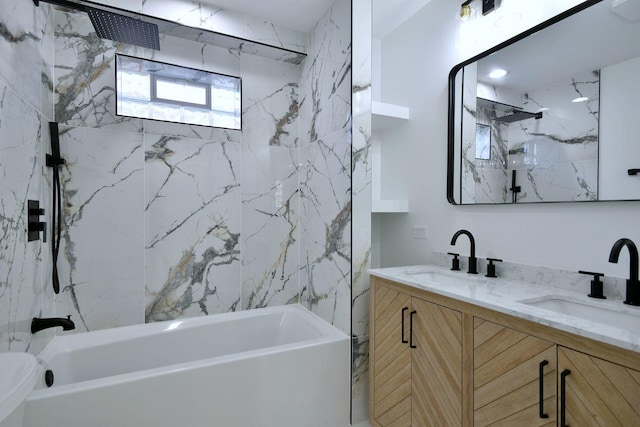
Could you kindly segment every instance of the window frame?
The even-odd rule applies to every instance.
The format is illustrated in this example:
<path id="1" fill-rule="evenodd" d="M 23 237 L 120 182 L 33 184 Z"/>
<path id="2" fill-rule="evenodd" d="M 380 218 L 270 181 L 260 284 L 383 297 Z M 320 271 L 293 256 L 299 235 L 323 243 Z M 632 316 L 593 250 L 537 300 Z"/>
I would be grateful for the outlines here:
<path id="1" fill-rule="evenodd" d="M 184 66 L 125 54 L 115 53 L 115 92 L 116 116 L 126 117 L 144 120 L 149 120 L 191 126 L 200 126 L 228 130 L 243 131 L 243 92 L 242 77 Z M 213 109 L 213 83 L 207 83 L 192 81 L 188 77 L 183 78 L 167 73 L 148 71 L 150 83 L 150 100 L 145 103 L 151 107 L 155 105 L 177 106 L 188 109 L 194 109 L 211 114 L 217 114 L 228 115 L 238 122 L 238 127 L 223 126 L 212 124 L 189 123 L 182 121 L 161 119 L 150 117 L 145 117 L 122 114 L 120 110 L 120 104 L 125 101 L 145 102 L 137 99 L 126 97 L 120 93 L 118 77 L 120 58 L 149 63 L 153 63 L 186 70 L 198 73 L 202 73 L 234 79 L 237 83 L 238 102 L 237 113 Z M 168 81 L 183 81 L 189 85 L 205 87 L 207 95 L 207 105 L 166 99 L 157 97 L 156 87 L 155 83 L 158 79 Z M 123 71 L 134 71 L 124 67 Z"/>
<path id="2" fill-rule="evenodd" d="M 150 102 L 154 103 L 155 102 L 163 104 L 173 104 L 188 107 L 195 107 L 199 109 L 206 109 L 211 111 L 212 104 L 211 94 L 212 96 L 211 84 L 190 81 L 176 77 L 164 75 L 160 73 L 152 73 L 150 76 L 151 93 L 150 91 Z M 206 104 L 190 103 L 191 102 L 162 98 L 157 95 L 157 85 L 158 81 L 168 82 L 173 83 L 178 82 L 182 82 L 190 86 L 204 88 L 206 95 Z"/>

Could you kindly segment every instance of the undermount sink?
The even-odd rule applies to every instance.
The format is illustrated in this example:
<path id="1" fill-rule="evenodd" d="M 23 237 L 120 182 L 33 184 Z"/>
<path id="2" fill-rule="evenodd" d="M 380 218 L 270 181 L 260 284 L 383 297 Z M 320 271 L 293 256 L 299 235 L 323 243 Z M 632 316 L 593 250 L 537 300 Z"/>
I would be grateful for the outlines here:
<path id="1" fill-rule="evenodd" d="M 487 279 L 483 276 L 475 275 L 471 275 L 461 271 L 456 271 L 456 272 L 440 269 L 424 267 L 426 268 L 414 269 L 408 269 L 404 271 L 404 274 L 417 281 L 448 286 L 463 285 L 485 283 Z"/>
<path id="2" fill-rule="evenodd" d="M 546 310 L 612 326 L 629 330 L 640 331 L 640 309 L 629 308 L 625 307 L 620 303 L 620 306 L 602 301 L 583 301 L 573 300 L 568 297 L 553 295 L 543 297 L 519 301 L 519 302 Z"/>

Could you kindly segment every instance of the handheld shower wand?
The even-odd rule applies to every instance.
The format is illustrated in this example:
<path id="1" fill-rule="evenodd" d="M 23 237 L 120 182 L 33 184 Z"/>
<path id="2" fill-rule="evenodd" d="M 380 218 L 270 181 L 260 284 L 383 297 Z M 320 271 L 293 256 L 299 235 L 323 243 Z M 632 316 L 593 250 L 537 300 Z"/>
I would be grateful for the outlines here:
<path id="1" fill-rule="evenodd" d="M 58 122 L 50 122 L 49 125 L 51 140 L 51 154 L 46 154 L 46 167 L 53 167 L 52 192 L 52 221 L 51 226 L 52 256 L 52 282 L 54 291 L 57 295 L 60 290 L 59 280 L 57 268 L 57 262 L 61 238 L 62 228 L 62 195 L 59 168 L 65 164 L 65 160 L 61 156 L 60 151 Z"/>

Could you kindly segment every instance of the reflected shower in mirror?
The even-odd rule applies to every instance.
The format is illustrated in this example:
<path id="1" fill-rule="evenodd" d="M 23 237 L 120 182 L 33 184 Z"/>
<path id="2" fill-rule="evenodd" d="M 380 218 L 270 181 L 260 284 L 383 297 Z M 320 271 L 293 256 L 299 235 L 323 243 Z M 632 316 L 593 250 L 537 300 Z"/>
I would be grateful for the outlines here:
<path id="1" fill-rule="evenodd" d="M 481 204 L 640 199 L 640 178 L 627 172 L 640 166 L 640 136 L 633 129 L 634 117 L 640 113 L 640 9 L 640 0 L 628 0 L 624 3 L 635 4 L 639 16 L 635 17 L 626 8 L 624 16 L 614 0 L 598 0 L 585 3 L 453 68 L 450 75 L 448 198 L 452 204 Z M 592 31 L 596 26 L 607 30 Z"/>

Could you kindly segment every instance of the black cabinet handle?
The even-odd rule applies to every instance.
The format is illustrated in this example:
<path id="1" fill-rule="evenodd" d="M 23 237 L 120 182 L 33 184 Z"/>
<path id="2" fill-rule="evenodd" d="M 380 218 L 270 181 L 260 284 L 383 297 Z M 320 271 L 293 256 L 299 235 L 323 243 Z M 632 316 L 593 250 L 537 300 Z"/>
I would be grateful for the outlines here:
<path id="1" fill-rule="evenodd" d="M 401 317 L 402 315 L 402 334 L 401 341 L 405 344 L 409 342 L 406 340 L 405 339 L 405 313 L 408 309 L 408 307 L 404 307 L 402 310 Z"/>
<path id="2" fill-rule="evenodd" d="M 565 422 L 566 420 L 566 377 L 571 374 L 571 370 L 566 369 L 561 372 L 560 395 L 560 427 L 568 427 Z"/>
<path id="3" fill-rule="evenodd" d="M 415 310 L 410 313 L 410 339 L 409 337 L 410 344 L 410 348 L 416 348 L 418 347 L 413 344 L 413 316 L 417 313 Z"/>
<path id="4" fill-rule="evenodd" d="M 539 363 L 539 418 L 544 419 L 549 418 L 549 415 L 544 412 L 544 367 L 550 363 L 546 359 Z"/>

